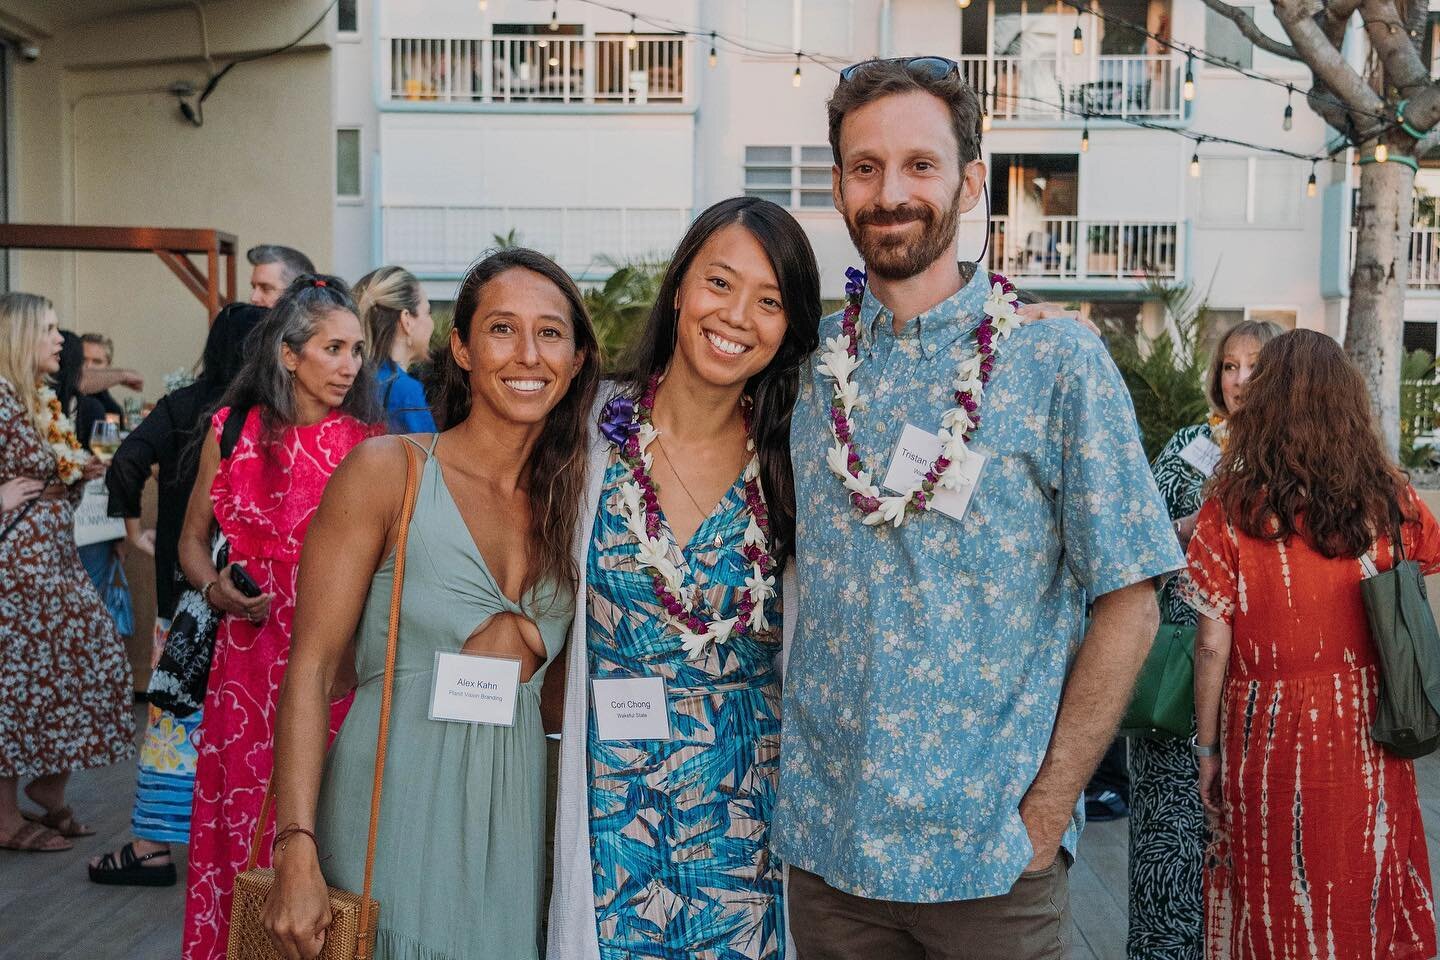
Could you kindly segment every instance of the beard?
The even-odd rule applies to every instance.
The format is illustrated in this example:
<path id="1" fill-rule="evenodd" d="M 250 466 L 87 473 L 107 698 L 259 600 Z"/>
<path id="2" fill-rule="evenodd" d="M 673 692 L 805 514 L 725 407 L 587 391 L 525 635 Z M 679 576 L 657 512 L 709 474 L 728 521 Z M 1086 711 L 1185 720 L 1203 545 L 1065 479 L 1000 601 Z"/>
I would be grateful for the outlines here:
<path id="1" fill-rule="evenodd" d="M 843 217 L 851 239 L 864 261 L 866 270 L 883 279 L 891 281 L 906 280 L 921 273 L 942 256 L 956 240 L 960 212 L 959 205 L 963 183 L 944 212 L 939 212 L 927 204 L 905 204 L 889 209 L 872 206 L 860 210 L 853 218 L 848 213 Z M 903 224 L 918 221 L 922 226 L 919 235 L 908 237 L 892 234 L 878 236 L 864 228 L 871 225 L 882 226 Z"/>

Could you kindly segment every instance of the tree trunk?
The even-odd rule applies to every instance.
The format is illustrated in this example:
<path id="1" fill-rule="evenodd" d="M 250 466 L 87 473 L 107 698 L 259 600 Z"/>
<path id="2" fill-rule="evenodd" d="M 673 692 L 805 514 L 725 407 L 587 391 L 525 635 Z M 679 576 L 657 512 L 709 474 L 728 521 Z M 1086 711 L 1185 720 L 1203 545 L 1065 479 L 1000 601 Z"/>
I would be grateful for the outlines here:
<path id="1" fill-rule="evenodd" d="M 1349 311 L 1344 347 L 1365 376 L 1386 445 L 1392 456 L 1398 455 L 1400 370 L 1402 354 L 1404 304 L 1408 275 L 1414 171 L 1405 163 L 1387 162 L 1361 165 L 1359 194 L 1355 212 L 1356 246 L 1350 289 Z"/>

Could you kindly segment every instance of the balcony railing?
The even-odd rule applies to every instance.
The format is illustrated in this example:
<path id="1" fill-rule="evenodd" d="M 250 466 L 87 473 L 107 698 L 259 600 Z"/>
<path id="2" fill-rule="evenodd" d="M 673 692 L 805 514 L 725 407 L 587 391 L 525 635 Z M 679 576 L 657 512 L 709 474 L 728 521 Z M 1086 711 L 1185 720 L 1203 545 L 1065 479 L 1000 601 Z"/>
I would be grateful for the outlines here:
<path id="1" fill-rule="evenodd" d="M 1410 252 L 1407 284 L 1410 289 L 1425 290 L 1440 290 L 1440 227 L 1414 226 L 1411 231 L 1410 242 Z M 1353 270 L 1359 229 L 1352 227 L 1350 233 L 1349 262 Z"/>
<path id="2" fill-rule="evenodd" d="M 1082 220 L 1072 217 L 1053 217 L 1015 220 L 1007 216 L 992 217 L 988 267 L 1013 278 L 1035 278 L 1061 280 L 1134 280 L 1179 278 L 1181 265 L 1181 229 L 1176 221 Z"/>
<path id="3" fill-rule="evenodd" d="M 1077 120 L 1084 116 L 1177 119 L 1183 115 L 1181 64 L 1170 55 L 1101 55 L 1085 59 L 1058 59 L 1054 57 L 968 56 L 961 58 L 962 72 L 970 86 L 984 94 L 993 120 L 1073 118 Z"/>
<path id="4" fill-rule="evenodd" d="M 383 209 L 384 262 L 404 263 L 415 272 L 431 274 L 460 274 L 483 251 L 496 245 L 496 238 L 513 233 L 516 241 L 550 256 L 575 275 L 607 270 L 610 262 L 666 258 L 690 222 L 690 210 L 681 208 L 386 205 Z"/>
<path id="5" fill-rule="evenodd" d="M 591 38 L 526 36 L 460 39 L 390 38 L 390 56 L 386 68 L 386 88 L 391 101 L 438 102 L 476 104 L 498 103 L 619 104 L 674 103 L 686 101 L 687 40 L 683 37 L 638 37 L 632 50 L 624 35 Z"/>

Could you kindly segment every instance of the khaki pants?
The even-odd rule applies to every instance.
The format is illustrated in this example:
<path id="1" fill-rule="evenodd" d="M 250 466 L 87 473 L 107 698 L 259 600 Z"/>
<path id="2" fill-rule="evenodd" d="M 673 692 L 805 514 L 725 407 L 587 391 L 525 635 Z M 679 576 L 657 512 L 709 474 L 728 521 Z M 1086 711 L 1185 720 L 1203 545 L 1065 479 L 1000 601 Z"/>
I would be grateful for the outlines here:
<path id="1" fill-rule="evenodd" d="M 916 904 L 866 899 L 835 890 L 816 875 L 791 867 L 788 902 L 791 932 L 801 960 L 1063 960 L 1069 955 L 1071 932 L 1066 855 L 1062 851 L 1050 868 L 1021 876 L 1006 895 L 974 900 Z"/>

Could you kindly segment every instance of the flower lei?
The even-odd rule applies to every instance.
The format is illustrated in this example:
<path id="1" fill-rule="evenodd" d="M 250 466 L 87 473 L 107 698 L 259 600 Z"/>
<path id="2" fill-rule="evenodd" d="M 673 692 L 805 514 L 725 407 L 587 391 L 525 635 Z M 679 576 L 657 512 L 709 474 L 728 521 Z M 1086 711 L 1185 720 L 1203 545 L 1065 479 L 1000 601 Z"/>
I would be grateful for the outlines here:
<path id="1" fill-rule="evenodd" d="M 73 423 L 64 413 L 63 408 L 55 392 L 47 386 L 41 385 L 38 391 L 40 406 L 37 423 L 42 438 L 56 458 L 56 472 L 63 484 L 72 485 L 82 477 L 84 467 L 90 458 L 78 440 Z"/>
<path id="2" fill-rule="evenodd" d="M 939 434 L 943 450 L 916 487 L 895 496 L 882 496 L 854 446 L 852 412 L 859 403 L 859 387 L 851 377 L 860 365 L 858 323 L 866 280 L 866 273 L 852 267 L 847 269 L 846 302 L 841 325 L 842 336 L 827 339 L 816 371 L 833 379 L 833 395 L 828 416 L 835 443 L 827 452 L 827 466 L 840 478 L 853 505 L 862 513 L 862 523 L 871 526 L 887 522 L 898 528 L 909 516 L 927 510 L 936 487 L 955 490 L 960 484 L 960 471 L 969 453 L 966 445 L 980 424 L 979 405 L 993 368 L 996 341 L 1005 338 L 1020 324 L 1015 287 L 1001 275 L 992 273 L 992 284 L 976 334 L 976 353 L 959 362 L 954 382 L 954 406 L 943 414 Z"/>
<path id="3" fill-rule="evenodd" d="M 1207 419 L 1213 440 L 1223 453 L 1227 445 L 1229 436 L 1229 426 L 1227 418 L 1217 413 L 1211 413 Z"/>
<path id="4" fill-rule="evenodd" d="M 642 569 L 651 570 L 652 586 L 670 627 L 678 631 L 688 660 L 698 660 L 712 644 L 725 644 L 732 635 L 744 636 L 771 629 L 764 612 L 765 602 L 775 594 L 774 560 L 768 551 L 768 516 L 759 480 L 759 466 L 752 437 L 746 444 L 752 455 L 743 473 L 746 507 L 749 517 L 741 553 L 751 570 L 737 605 L 736 617 L 707 621 L 696 612 L 701 598 L 698 586 L 687 595 L 681 573 L 668 557 L 669 537 L 663 537 L 656 486 L 650 474 L 651 457 L 646 448 L 660 435 L 650 420 L 661 376 L 652 376 L 638 401 L 619 395 L 604 406 L 600 430 L 617 448 L 619 459 L 630 470 L 630 479 L 621 485 L 621 512 L 627 527 L 640 546 L 637 558 Z M 747 435 L 750 431 L 748 403 L 744 408 Z"/>

